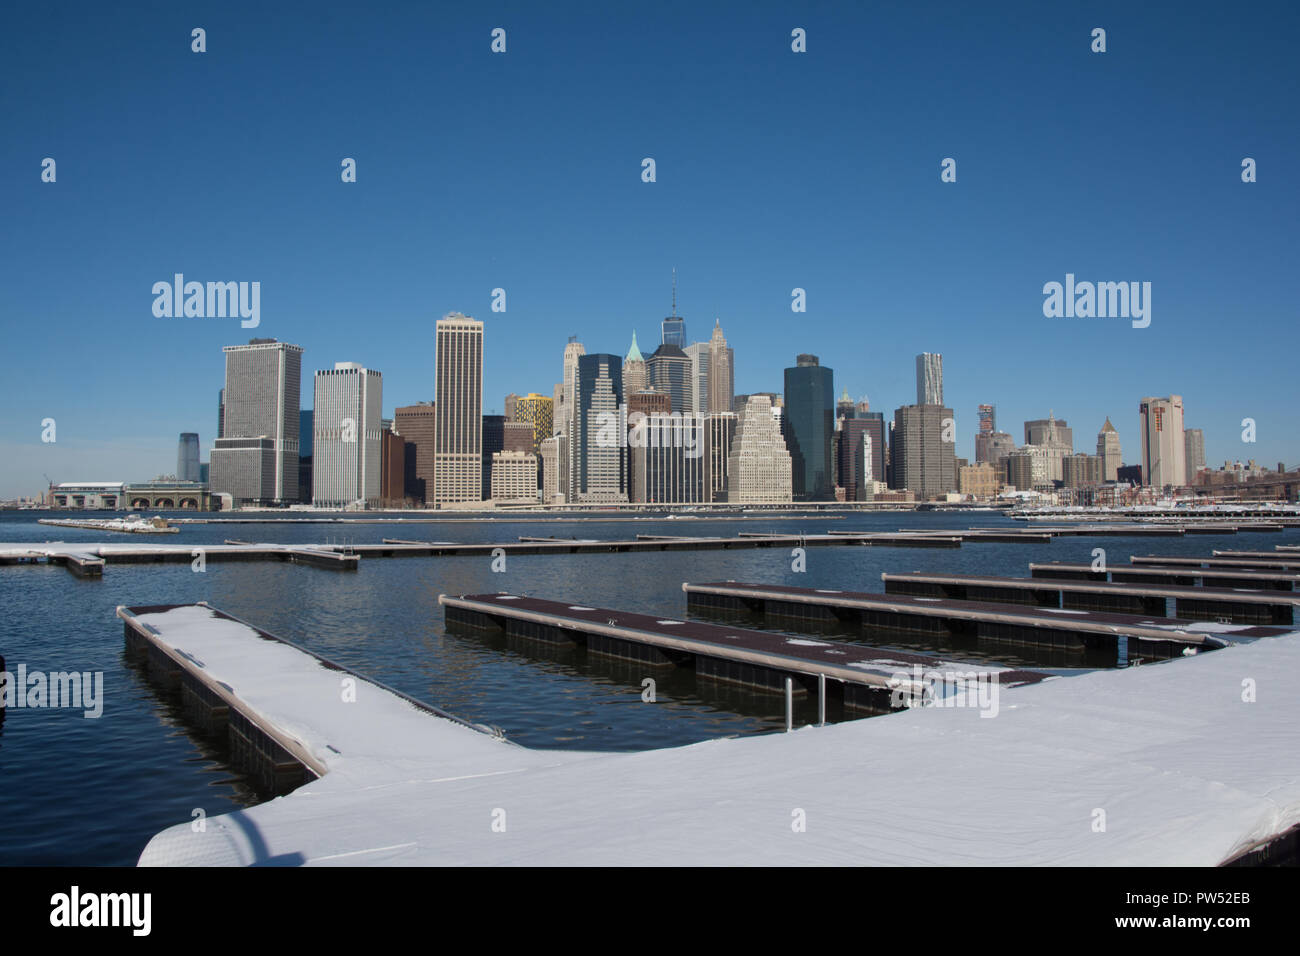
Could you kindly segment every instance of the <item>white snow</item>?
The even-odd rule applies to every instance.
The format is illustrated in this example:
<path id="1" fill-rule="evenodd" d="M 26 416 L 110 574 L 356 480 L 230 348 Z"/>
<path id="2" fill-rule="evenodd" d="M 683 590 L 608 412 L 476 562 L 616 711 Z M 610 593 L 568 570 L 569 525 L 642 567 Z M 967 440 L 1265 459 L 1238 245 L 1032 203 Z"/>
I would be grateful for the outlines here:
<path id="1" fill-rule="evenodd" d="M 214 620 L 200 607 L 144 616 L 170 644 L 186 649 L 260 714 L 300 738 L 329 765 L 329 773 L 287 797 L 210 819 L 204 833 L 193 833 L 188 817 L 152 839 L 140 864 L 245 864 L 274 857 L 316 865 L 898 865 L 1213 865 L 1300 822 L 1300 751 L 1293 745 L 1300 712 L 1293 676 L 1300 671 L 1300 633 L 1117 672 L 1100 671 L 1001 690 L 998 717 L 984 720 L 978 707 L 929 707 L 790 733 L 740 737 L 638 753 L 602 754 L 525 750 L 429 715 L 363 681 L 355 705 L 339 702 L 340 677 L 288 646 L 264 641 L 239 624 Z M 807 832 L 791 832 L 795 810 L 806 813 Z M 1254 703 L 1241 700 L 1245 679 L 1256 682 Z M 1097 809 L 1106 811 L 1106 832 L 1092 831 Z"/>

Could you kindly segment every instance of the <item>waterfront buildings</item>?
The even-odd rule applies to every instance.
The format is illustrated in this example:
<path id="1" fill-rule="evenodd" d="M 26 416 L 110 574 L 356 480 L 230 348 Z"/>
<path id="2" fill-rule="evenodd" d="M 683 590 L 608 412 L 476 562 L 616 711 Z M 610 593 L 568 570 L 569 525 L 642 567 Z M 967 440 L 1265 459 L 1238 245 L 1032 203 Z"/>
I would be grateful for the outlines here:
<path id="1" fill-rule="evenodd" d="M 405 458 L 407 445 L 402 436 L 393 430 L 393 422 L 381 430 L 380 503 L 382 507 L 399 507 L 410 503 L 405 491 L 406 485 L 406 468 Z"/>
<path id="2" fill-rule="evenodd" d="M 851 417 L 842 417 L 837 420 L 837 440 L 836 444 L 838 485 L 844 489 L 844 501 L 863 501 L 866 483 L 876 478 L 872 432 L 877 430 L 881 423 L 870 419 Z"/>
<path id="3" fill-rule="evenodd" d="M 226 371 L 221 412 L 221 437 L 217 439 L 210 460 L 212 493 L 229 495 L 233 504 L 286 505 L 299 501 L 298 487 L 301 368 L 302 347 L 257 337 L 246 345 L 225 347 Z"/>
<path id="4" fill-rule="evenodd" d="M 636 421 L 629 436 L 630 501 L 664 504 L 695 504 L 708 502 L 705 474 L 706 467 L 704 421 L 701 416 L 654 415 Z"/>
<path id="5" fill-rule="evenodd" d="M 507 450 L 495 452 L 492 456 L 490 498 L 497 503 L 536 503 L 538 499 L 537 457 L 530 452 Z"/>
<path id="6" fill-rule="evenodd" d="M 1009 433 L 995 431 L 987 434 L 978 431 L 975 437 L 975 459 L 976 463 L 985 462 L 992 464 L 997 469 L 1003 469 L 1005 458 L 1016 450 L 1014 439 Z"/>
<path id="7" fill-rule="evenodd" d="M 560 479 L 561 446 L 564 441 L 563 436 L 552 436 L 542 440 L 540 447 L 539 465 L 542 494 L 542 503 L 549 505 L 563 502 Z"/>
<path id="8" fill-rule="evenodd" d="M 1145 397 L 1140 400 L 1139 413 L 1142 484 L 1159 488 L 1186 486 L 1185 446 L 1183 422 L 1184 413 L 1181 395 L 1172 395 L 1166 398 Z"/>
<path id="9" fill-rule="evenodd" d="M 441 505 L 479 501 L 482 496 L 482 411 L 483 323 L 460 313 L 451 313 L 436 322 L 434 469 L 433 500 Z"/>
<path id="10" fill-rule="evenodd" d="M 1073 454 L 1073 446 L 1072 431 L 1063 420 L 1057 421 L 1049 410 L 1049 419 L 1028 421 L 1024 423 L 1026 445 L 1043 448 L 1047 471 L 1046 480 L 1053 482 L 1063 480 L 1062 461 L 1067 456 Z"/>
<path id="11" fill-rule="evenodd" d="M 940 405 L 924 404 L 900 407 L 895 413 L 891 444 L 891 462 L 893 466 L 894 487 L 912 491 L 918 500 L 945 495 L 958 487 L 956 468 L 953 410 Z"/>
<path id="12" fill-rule="evenodd" d="M 783 416 L 783 428 L 792 465 L 792 492 L 795 500 L 834 500 L 834 464 L 832 456 L 834 421 L 833 370 L 819 365 L 818 356 L 807 354 L 797 355 L 796 366 L 785 368 L 784 381 L 785 410 Z"/>
<path id="13" fill-rule="evenodd" d="M 181 433 L 179 437 L 177 466 L 176 475 L 179 480 L 193 482 L 198 482 L 200 478 L 200 456 L 199 437 L 196 432 Z"/>
<path id="14" fill-rule="evenodd" d="M 1204 436 L 1203 429 L 1184 429 L 1185 483 L 1191 483 L 1196 473 L 1205 466 Z M 1279 471 L 1284 470 L 1279 467 Z"/>
<path id="15" fill-rule="evenodd" d="M 1102 476 L 1104 482 L 1113 482 L 1118 480 L 1118 469 L 1122 466 L 1120 440 L 1117 432 L 1108 417 L 1097 437 L 1097 456 L 1102 459 Z"/>
<path id="16" fill-rule="evenodd" d="M 688 390 L 690 398 L 690 411 L 696 413 L 707 413 L 710 396 L 709 376 L 710 372 L 710 347 L 708 343 L 694 343 L 683 349 L 691 363 L 688 384 Z"/>
<path id="17" fill-rule="evenodd" d="M 942 355 L 936 353 L 923 353 L 916 356 L 916 369 L 917 405 L 943 405 Z"/>
<path id="18" fill-rule="evenodd" d="M 765 395 L 749 396 L 738 418 L 729 456 L 727 498 L 729 505 L 792 501 L 792 460 L 781 433 L 781 428 L 769 397 Z"/>
<path id="19" fill-rule="evenodd" d="M 1077 453 L 1066 456 L 1063 460 L 1063 483 L 1065 487 L 1074 489 L 1102 485 L 1104 470 L 1102 456 Z"/>
<path id="20" fill-rule="evenodd" d="M 960 494 L 969 495 L 977 499 L 985 500 L 995 498 L 1000 487 L 999 472 L 991 463 L 983 462 L 959 467 L 958 480 Z"/>
<path id="21" fill-rule="evenodd" d="M 615 503 L 627 501 L 627 458 L 624 445 L 627 427 L 619 399 L 622 393 L 621 358 L 605 352 L 581 356 L 578 360 L 575 378 L 574 416 L 570 452 L 571 471 L 569 482 L 572 492 L 565 500 L 581 503 Z"/>
<path id="22" fill-rule="evenodd" d="M 728 346 L 720 326 L 720 320 L 715 320 L 715 327 L 709 343 L 710 350 L 709 365 L 709 394 L 707 412 L 710 414 L 731 412 L 734 400 L 734 349 Z"/>
<path id="23" fill-rule="evenodd" d="M 382 401 L 382 377 L 379 372 L 351 362 L 339 362 L 330 370 L 317 371 L 314 378 L 312 500 L 316 507 L 343 508 L 362 502 L 368 507 L 376 507 L 382 495 L 381 480 L 383 437 L 381 433 Z"/>
<path id="24" fill-rule="evenodd" d="M 531 424 L 533 433 L 532 442 L 532 450 L 535 455 L 539 452 L 541 441 L 553 434 L 553 398 L 537 393 L 532 392 L 516 400 L 514 422 Z"/>
<path id="25" fill-rule="evenodd" d="M 483 415 L 482 420 L 481 471 L 481 500 L 488 500 L 492 498 L 491 485 L 491 474 L 494 455 L 504 449 L 505 415 Z"/>
<path id="26" fill-rule="evenodd" d="M 683 349 L 672 343 L 664 343 L 648 358 L 647 367 L 650 386 L 669 395 L 672 411 L 684 414 L 694 411 L 694 392 L 692 382 L 692 360 Z"/>
<path id="27" fill-rule="evenodd" d="M 404 495 L 419 504 L 433 503 L 434 463 L 434 438 L 436 423 L 436 408 L 433 402 L 421 402 L 414 405 L 396 407 L 394 414 L 394 429 L 403 439 L 406 446 L 404 465 Z"/>
<path id="28" fill-rule="evenodd" d="M 711 413 L 704 421 L 704 472 L 705 500 L 711 502 L 726 502 L 729 476 L 730 453 L 739 416 L 729 411 Z"/>

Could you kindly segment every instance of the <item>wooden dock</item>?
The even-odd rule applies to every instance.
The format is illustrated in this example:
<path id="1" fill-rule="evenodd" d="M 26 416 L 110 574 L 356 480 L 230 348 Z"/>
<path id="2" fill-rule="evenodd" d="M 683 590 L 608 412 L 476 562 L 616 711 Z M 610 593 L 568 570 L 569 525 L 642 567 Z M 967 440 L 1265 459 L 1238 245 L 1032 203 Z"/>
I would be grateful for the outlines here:
<path id="1" fill-rule="evenodd" d="M 1217 556 L 1205 557 L 1194 557 L 1151 555 L 1134 555 L 1129 558 L 1132 564 L 1178 566 L 1204 568 L 1230 568 L 1268 570 L 1291 570 L 1300 571 L 1300 554 L 1292 558 L 1283 553 L 1264 552 L 1265 557 L 1253 558 Z"/>
<path id="2" fill-rule="evenodd" d="M 1205 569 L 1197 567 L 1170 567 L 1131 565 L 1109 565 L 1103 570 L 1094 570 L 1090 564 L 1081 563 L 1050 562 L 1029 564 L 1031 576 L 1037 578 L 1061 578 L 1071 580 L 1111 581 L 1136 583 L 1159 582 L 1181 586 L 1200 586 L 1226 588 L 1247 587 L 1269 590 L 1292 591 L 1300 581 L 1300 572 L 1247 570 Z"/>
<path id="3" fill-rule="evenodd" d="M 1293 608 L 1300 603 L 1300 595 L 1275 590 L 1179 586 L 1148 583 L 1116 583 L 1035 577 L 1025 578 L 915 572 L 902 574 L 882 573 L 886 593 L 958 600 L 980 600 L 1058 609 L 1097 610 L 1160 617 L 1172 617 L 1232 624 L 1287 625 L 1293 623 Z"/>
<path id="4" fill-rule="evenodd" d="M 1135 658 L 1162 659 L 1223 647 L 1232 642 L 1289 634 L 1288 628 L 1252 626 L 1215 625 L 1213 634 L 1195 628 L 1207 625 L 1189 620 L 964 600 L 946 600 L 929 597 L 727 582 L 683 585 L 691 611 L 750 614 L 779 618 L 785 626 L 813 625 L 819 630 L 831 622 L 851 630 L 905 632 L 971 637 L 1036 647 L 1113 649 L 1118 663 L 1127 663 Z"/>
<path id="5" fill-rule="evenodd" d="M 785 691 L 786 678 L 791 678 L 795 693 L 817 693 L 823 714 L 829 693 L 847 709 L 879 714 L 906 707 L 897 693 L 901 681 L 911 685 L 910 669 L 921 668 L 936 675 L 971 674 L 996 675 L 997 683 L 1007 686 L 1039 681 L 1047 675 L 1034 672 L 943 661 L 929 656 L 838 643 L 797 639 L 774 633 L 583 606 L 511 594 L 450 595 L 440 595 L 448 629 L 495 633 L 551 645 L 584 644 L 588 652 L 631 661 L 650 667 L 693 667 L 698 678 L 776 694 Z"/>

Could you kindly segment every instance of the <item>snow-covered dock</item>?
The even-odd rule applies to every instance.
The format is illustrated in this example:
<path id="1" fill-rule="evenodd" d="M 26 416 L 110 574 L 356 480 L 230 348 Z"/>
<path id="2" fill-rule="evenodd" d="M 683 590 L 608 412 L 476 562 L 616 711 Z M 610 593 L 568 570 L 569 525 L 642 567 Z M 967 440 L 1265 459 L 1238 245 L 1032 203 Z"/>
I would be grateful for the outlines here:
<path id="1" fill-rule="evenodd" d="M 179 528 L 168 524 L 160 518 L 149 520 L 139 516 L 135 517 L 106 519 L 50 519 L 46 518 L 38 519 L 38 524 L 75 528 L 137 534 L 174 534 L 179 532 Z"/>
<path id="2" fill-rule="evenodd" d="M 764 615 L 779 619 L 785 627 L 822 632 L 828 626 L 869 631 L 902 631 L 970 637 L 1027 646 L 1060 649 L 1101 647 L 1113 650 L 1117 663 L 1140 659 L 1161 659 L 1224 647 L 1227 643 L 1289 634 L 1292 628 L 1218 623 L 1080 609 L 1069 609 L 897 594 L 883 594 L 748 583 L 683 583 L 691 611 L 728 615 Z"/>
<path id="3" fill-rule="evenodd" d="M 101 577 L 105 564 L 222 562 L 231 561 L 281 561 L 339 570 L 357 570 L 359 558 L 348 549 L 322 545 L 255 544 L 163 545 L 70 544 L 63 542 L 0 544 L 0 564 L 51 563 L 63 564 L 79 575 L 88 568 L 95 568 L 89 573 Z"/>
<path id="4" fill-rule="evenodd" d="M 1159 582 L 1104 582 L 1035 577 L 1027 578 L 959 574 L 917 572 L 881 574 L 886 593 L 960 600 L 977 600 L 1021 604 L 1049 608 L 1081 609 L 1243 624 L 1292 625 L 1295 605 L 1300 604 L 1300 594 L 1282 592 L 1275 589 L 1249 589 L 1242 587 L 1185 587 Z"/>
<path id="5" fill-rule="evenodd" d="M 973 708 L 929 707 L 790 733 L 724 739 L 678 748 L 618 754 L 526 750 L 455 721 L 205 607 L 120 609 L 129 630 L 150 643 L 322 773 L 286 797 L 206 820 L 202 828 L 187 819 L 153 837 L 140 858 L 141 865 L 510 865 L 1212 865 L 1231 860 L 1300 824 L 1300 752 L 1292 745 L 1300 704 L 1291 684 L 1300 666 L 1300 636 L 1232 646 L 1211 654 L 1119 671 L 1101 671 L 1004 689 L 996 720 Z M 342 694 L 348 680 L 355 680 L 355 703 Z"/>

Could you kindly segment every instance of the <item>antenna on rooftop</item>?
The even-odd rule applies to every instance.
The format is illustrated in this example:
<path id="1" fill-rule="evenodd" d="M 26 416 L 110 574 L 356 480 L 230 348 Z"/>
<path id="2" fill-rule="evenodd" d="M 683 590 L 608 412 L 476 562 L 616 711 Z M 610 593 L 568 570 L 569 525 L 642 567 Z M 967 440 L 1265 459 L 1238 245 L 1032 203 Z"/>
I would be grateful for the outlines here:
<path id="1" fill-rule="evenodd" d="M 676 307 L 675 303 L 676 299 L 676 279 L 675 266 L 672 271 L 672 310 L 671 315 L 676 318 Z"/>

